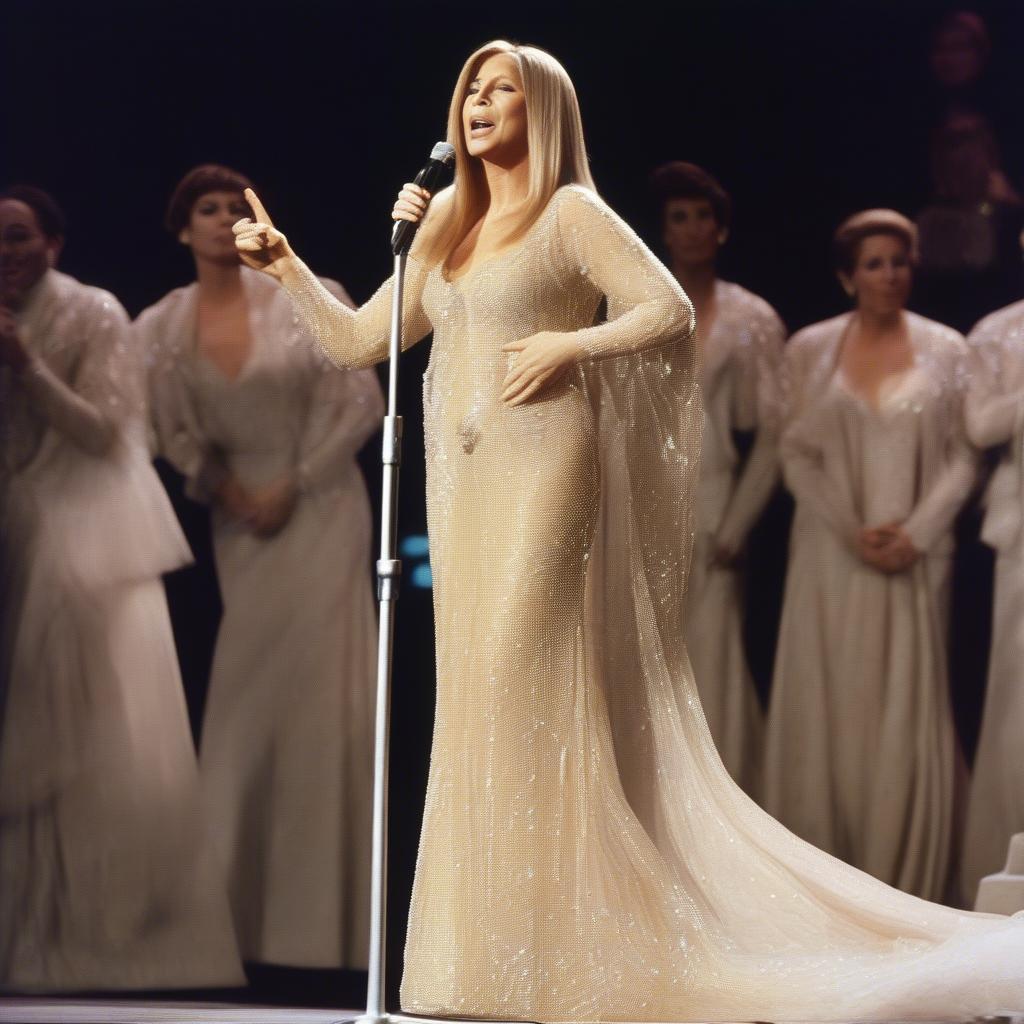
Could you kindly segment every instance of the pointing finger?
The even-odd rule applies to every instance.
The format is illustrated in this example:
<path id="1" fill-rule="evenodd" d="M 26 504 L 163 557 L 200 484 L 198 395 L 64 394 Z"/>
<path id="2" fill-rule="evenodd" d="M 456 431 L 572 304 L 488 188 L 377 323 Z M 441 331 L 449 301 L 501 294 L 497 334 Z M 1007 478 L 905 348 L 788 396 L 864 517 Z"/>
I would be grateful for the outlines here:
<path id="1" fill-rule="evenodd" d="M 273 227 L 272 221 L 256 194 L 251 188 L 246 188 L 244 193 L 245 197 L 253 211 L 255 220 Z"/>

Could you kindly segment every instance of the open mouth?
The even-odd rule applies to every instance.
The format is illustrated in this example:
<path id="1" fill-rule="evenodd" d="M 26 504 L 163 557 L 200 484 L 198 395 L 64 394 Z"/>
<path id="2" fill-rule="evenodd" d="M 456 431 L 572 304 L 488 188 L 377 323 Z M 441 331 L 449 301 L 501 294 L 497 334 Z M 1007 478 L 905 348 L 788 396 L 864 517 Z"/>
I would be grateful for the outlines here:
<path id="1" fill-rule="evenodd" d="M 495 129 L 494 123 L 486 119 L 475 117 L 470 120 L 470 134 L 472 138 L 477 138 L 485 136 Z"/>

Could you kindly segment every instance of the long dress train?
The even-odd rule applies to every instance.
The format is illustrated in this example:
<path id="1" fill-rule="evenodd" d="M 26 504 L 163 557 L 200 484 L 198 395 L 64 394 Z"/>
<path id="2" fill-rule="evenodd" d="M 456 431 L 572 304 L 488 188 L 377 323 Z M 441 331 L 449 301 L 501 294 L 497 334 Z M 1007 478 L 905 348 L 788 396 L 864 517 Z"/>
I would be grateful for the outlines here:
<path id="1" fill-rule="evenodd" d="M 733 1019 L 755 1016 L 796 1019 L 940 1017 L 1024 1004 L 1024 921 L 960 913 L 898 892 L 799 840 L 757 807 L 727 775 L 708 732 L 686 656 L 682 623 L 702 414 L 696 385 L 691 307 L 679 288 L 635 236 L 588 188 L 564 186 L 521 241 L 455 281 L 411 255 L 406 285 L 405 345 L 436 334 L 423 389 L 427 429 L 428 503 L 437 622 L 438 701 L 425 817 L 410 919 L 402 1003 L 408 1011 L 535 1021 Z M 300 265 L 284 283 L 333 358 L 346 365 L 367 365 L 386 357 L 390 284 L 356 313 L 345 309 Z M 501 382 L 513 360 L 500 346 L 540 331 L 572 331 L 589 358 L 532 402 L 512 409 L 500 401 Z M 608 321 L 593 325 L 602 294 L 608 301 Z"/>

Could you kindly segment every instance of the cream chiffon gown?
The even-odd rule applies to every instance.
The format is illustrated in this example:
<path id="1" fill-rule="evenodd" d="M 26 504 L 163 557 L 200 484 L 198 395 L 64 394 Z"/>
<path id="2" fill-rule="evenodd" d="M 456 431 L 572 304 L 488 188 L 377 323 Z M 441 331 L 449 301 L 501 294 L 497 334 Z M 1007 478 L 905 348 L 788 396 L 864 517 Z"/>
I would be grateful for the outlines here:
<path id="1" fill-rule="evenodd" d="M 216 479 L 229 471 L 246 487 L 264 487 L 286 473 L 294 474 L 301 490 L 292 517 L 278 535 L 261 539 L 213 509 L 214 552 L 223 605 L 200 744 L 200 765 L 209 831 L 226 870 L 242 958 L 301 967 L 365 967 L 367 961 L 372 765 L 372 721 L 376 628 L 370 572 L 371 511 L 356 454 L 380 423 L 384 403 L 373 371 L 341 371 L 323 358 L 311 336 L 295 320 L 291 302 L 278 285 L 262 274 L 242 269 L 253 346 L 240 372 L 232 380 L 195 349 L 197 285 L 176 290 L 140 315 L 135 330 L 149 359 L 152 414 L 161 452 L 186 476 L 188 493 L 207 502 Z"/>
<path id="2" fill-rule="evenodd" d="M 676 284 L 623 222 L 586 187 L 561 187 L 522 241 L 454 281 L 411 254 L 406 285 L 406 345 L 435 332 L 425 384 L 429 523 L 437 621 L 437 712 L 425 817 L 411 911 L 401 1004 L 410 1012 L 536 1021 L 948 1017 L 1024 1005 L 1024 921 L 961 913 L 904 895 L 799 840 L 756 806 L 729 777 L 708 732 L 685 651 L 682 622 L 702 413 L 696 383 L 691 306 Z M 331 356 L 344 365 L 368 365 L 386 357 L 391 284 L 353 314 L 301 267 L 284 282 Z M 572 331 L 587 358 L 532 402 L 513 409 L 500 401 L 501 383 L 514 359 L 500 347 L 542 331 Z M 608 322 L 594 325 L 602 295 L 608 302 Z"/>
<path id="3" fill-rule="evenodd" d="M 961 886 L 965 899 L 974 901 L 981 877 L 1002 870 L 1011 836 L 1024 830 L 1024 534 L 1024 301 L 987 316 L 969 336 L 973 370 L 966 402 L 966 423 L 969 439 L 980 448 L 1003 445 L 1002 455 L 988 488 L 982 538 L 997 551 L 992 647 L 983 721 L 972 777 L 962 860 Z"/>
<path id="4" fill-rule="evenodd" d="M 244 983 L 221 872 L 203 834 L 197 766 L 160 574 L 189 562 L 190 554 L 149 458 L 146 442 L 142 359 L 131 343 L 127 316 L 112 295 L 49 270 L 18 314 L 18 331 L 35 364 L 20 382 L 0 368 L 0 644 L 0 988 L 39 991 L 220 986 Z"/>
<path id="5" fill-rule="evenodd" d="M 913 314 L 906 314 L 914 366 L 885 382 L 875 403 L 851 389 L 839 367 L 840 351 L 854 314 L 847 314 L 802 330 L 788 343 L 785 370 L 789 420 L 781 444 L 784 475 L 797 501 L 768 725 L 764 807 L 797 834 L 888 883 L 925 898 L 940 900 L 947 894 L 953 842 L 954 787 L 957 752 L 947 673 L 947 641 L 953 522 L 976 477 L 975 456 L 963 433 L 964 339 L 951 329 Z M 863 564 L 855 550 L 858 529 L 899 521 L 923 556 L 907 571 L 889 576 Z"/>
<path id="6" fill-rule="evenodd" d="M 715 320 L 701 343 L 700 380 L 705 416 L 699 485 L 696 496 L 697 526 L 691 570 L 686 631 L 688 649 L 704 713 L 713 738 L 727 770 L 755 799 L 759 793 L 762 767 L 763 713 L 747 663 L 743 639 L 744 599 L 742 568 L 713 561 L 718 543 L 740 554 L 752 529 L 778 481 L 778 431 L 781 403 L 778 391 L 778 375 L 786 330 L 769 303 L 733 282 L 715 282 Z M 732 431 L 757 431 L 748 459 L 741 463 Z"/>

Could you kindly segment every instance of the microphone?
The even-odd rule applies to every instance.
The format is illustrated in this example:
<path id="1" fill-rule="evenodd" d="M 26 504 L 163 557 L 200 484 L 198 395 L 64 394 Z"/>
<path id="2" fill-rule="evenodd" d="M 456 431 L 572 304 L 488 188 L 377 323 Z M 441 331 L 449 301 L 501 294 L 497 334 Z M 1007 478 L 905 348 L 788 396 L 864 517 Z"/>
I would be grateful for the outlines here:
<path id="1" fill-rule="evenodd" d="M 414 179 L 414 183 L 424 188 L 433 195 L 449 170 L 454 168 L 455 158 L 455 148 L 446 142 L 438 142 L 434 146 L 427 162 Z M 391 243 L 392 250 L 395 255 L 403 255 L 408 253 L 422 219 L 416 222 L 401 220 L 395 221 Z"/>

